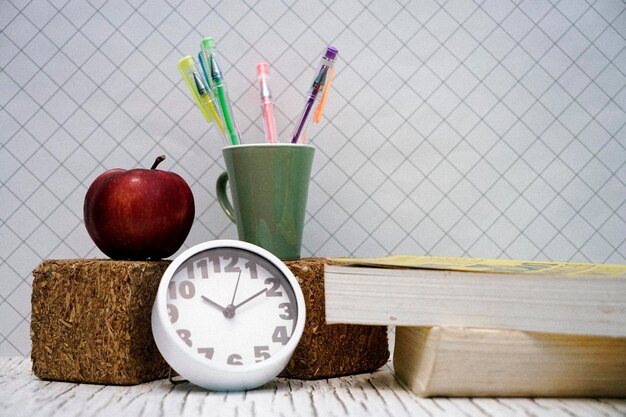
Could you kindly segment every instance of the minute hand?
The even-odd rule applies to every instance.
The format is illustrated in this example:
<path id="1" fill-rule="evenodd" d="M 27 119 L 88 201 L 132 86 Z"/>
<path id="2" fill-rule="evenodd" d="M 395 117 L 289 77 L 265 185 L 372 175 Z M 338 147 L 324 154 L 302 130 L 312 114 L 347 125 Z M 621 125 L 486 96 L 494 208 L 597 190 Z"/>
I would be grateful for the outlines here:
<path id="1" fill-rule="evenodd" d="M 251 296 L 246 299 L 235 306 L 234 305 L 234 309 L 236 309 L 252 300 L 253 299 L 259 296 L 268 290 L 269 289 L 265 288 L 263 289 Z"/>

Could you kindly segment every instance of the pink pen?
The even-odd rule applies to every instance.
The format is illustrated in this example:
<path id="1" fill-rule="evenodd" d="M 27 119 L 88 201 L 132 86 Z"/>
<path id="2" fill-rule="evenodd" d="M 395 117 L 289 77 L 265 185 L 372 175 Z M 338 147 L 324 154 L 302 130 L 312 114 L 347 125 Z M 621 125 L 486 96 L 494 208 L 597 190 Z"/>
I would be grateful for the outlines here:
<path id="1" fill-rule="evenodd" d="M 271 93 L 268 85 L 269 67 L 267 63 L 259 63 L 256 68 L 259 82 L 259 86 L 261 98 L 261 103 L 264 119 L 264 124 L 266 137 L 269 143 L 278 143 L 275 120 L 273 110 L 273 105 Z"/>

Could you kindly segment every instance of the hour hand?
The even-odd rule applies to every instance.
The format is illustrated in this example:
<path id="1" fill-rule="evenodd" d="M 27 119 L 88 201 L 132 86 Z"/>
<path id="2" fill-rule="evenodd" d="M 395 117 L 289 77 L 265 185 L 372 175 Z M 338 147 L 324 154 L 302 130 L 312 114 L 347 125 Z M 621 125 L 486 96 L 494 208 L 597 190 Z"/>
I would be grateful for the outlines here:
<path id="1" fill-rule="evenodd" d="M 203 295 L 202 294 L 201 299 L 204 301 L 220 309 L 220 311 L 224 312 L 225 311 L 225 307 L 223 307 L 217 303 L 207 297 Z"/>

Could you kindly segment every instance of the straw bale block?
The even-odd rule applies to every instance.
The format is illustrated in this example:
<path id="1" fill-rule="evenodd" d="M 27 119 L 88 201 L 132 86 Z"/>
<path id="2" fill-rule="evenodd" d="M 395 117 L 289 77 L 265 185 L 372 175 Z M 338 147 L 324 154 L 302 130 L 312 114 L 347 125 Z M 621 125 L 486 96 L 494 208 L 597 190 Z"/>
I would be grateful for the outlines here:
<path id="1" fill-rule="evenodd" d="M 344 324 L 326 324 L 324 282 L 324 266 L 331 261 L 320 258 L 306 258 L 299 260 L 285 262 L 297 278 L 303 291 L 307 311 L 304 332 L 298 345 L 289 363 L 279 376 L 302 379 L 318 379 L 369 372 L 384 366 L 389 357 L 387 326 L 368 326 Z"/>
<path id="2" fill-rule="evenodd" d="M 134 384 L 166 377 L 169 368 L 162 358 L 154 342 L 151 331 L 151 311 L 160 279 L 170 261 L 121 261 L 88 259 L 84 260 L 46 260 L 33 271 L 31 332 L 32 346 L 31 356 L 34 374 L 43 379 L 106 384 Z"/>

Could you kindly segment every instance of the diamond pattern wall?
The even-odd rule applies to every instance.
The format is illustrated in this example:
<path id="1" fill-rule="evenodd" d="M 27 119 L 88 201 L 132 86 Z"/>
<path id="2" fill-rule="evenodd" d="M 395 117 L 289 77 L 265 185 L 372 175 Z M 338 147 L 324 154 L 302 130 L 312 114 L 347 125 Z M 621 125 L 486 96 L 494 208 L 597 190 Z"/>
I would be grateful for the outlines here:
<path id="1" fill-rule="evenodd" d="M 163 167 L 180 173 L 193 187 L 198 215 L 185 247 L 213 238 L 235 238 L 236 232 L 214 199 L 214 181 L 223 169 L 220 150 L 223 143 L 212 127 L 208 128 L 187 94 L 175 66 L 180 56 L 196 53 L 201 37 L 211 35 L 217 40 L 239 124 L 247 143 L 263 141 L 254 65 L 264 59 L 271 64 L 278 127 L 284 142 L 288 137 L 321 54 L 329 42 L 340 50 L 340 61 L 325 119 L 311 131 L 317 150 L 305 227 L 304 256 L 379 256 L 402 253 L 623 263 L 626 259 L 626 4 L 618 0 L 507 1 L 489 0 L 204 1 L 200 0 L 10 0 L 0 4 L 0 355 L 29 353 L 30 272 L 42 259 L 100 257 L 82 224 L 82 203 L 87 187 L 99 172 L 114 167 L 148 166 L 159 152 L 169 155 Z"/>

